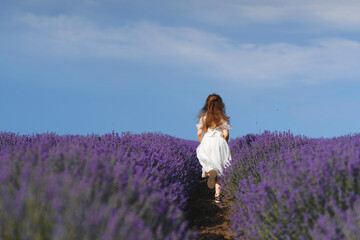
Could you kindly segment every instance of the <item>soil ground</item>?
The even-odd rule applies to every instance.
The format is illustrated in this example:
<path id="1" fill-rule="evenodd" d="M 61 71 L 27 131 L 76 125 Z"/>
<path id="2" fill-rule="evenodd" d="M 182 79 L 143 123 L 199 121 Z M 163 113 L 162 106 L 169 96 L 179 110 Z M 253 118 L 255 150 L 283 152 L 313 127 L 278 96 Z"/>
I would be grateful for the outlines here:
<path id="1" fill-rule="evenodd" d="M 197 229 L 199 233 L 197 240 L 234 240 L 235 238 L 232 234 L 230 229 L 231 225 L 229 219 L 229 215 L 231 210 L 230 205 L 227 198 L 223 198 L 223 204 L 217 205 L 214 201 L 214 197 L 215 191 L 208 188 L 206 183 L 207 179 L 200 179 L 199 189 L 195 193 L 188 203 L 187 208 L 188 212 L 187 214 L 187 218 L 191 227 Z"/>

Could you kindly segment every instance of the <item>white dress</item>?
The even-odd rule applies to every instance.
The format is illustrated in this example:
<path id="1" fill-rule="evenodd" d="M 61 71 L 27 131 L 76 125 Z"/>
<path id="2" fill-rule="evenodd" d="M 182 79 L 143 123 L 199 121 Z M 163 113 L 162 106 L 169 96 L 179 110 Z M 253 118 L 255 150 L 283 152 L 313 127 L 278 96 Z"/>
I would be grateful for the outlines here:
<path id="1" fill-rule="evenodd" d="M 228 143 L 223 137 L 222 130 L 226 129 L 227 130 L 231 129 L 231 126 L 223 119 L 223 124 L 219 126 L 214 129 L 210 128 L 208 130 L 205 134 L 200 144 L 196 149 L 197 157 L 202 167 L 202 178 L 205 178 L 205 173 L 213 169 L 216 170 L 218 176 L 222 175 L 224 169 L 230 164 L 231 160 L 231 155 Z M 203 120 L 205 117 L 200 119 L 199 123 L 196 126 L 198 129 L 202 127 L 204 123 Z"/>

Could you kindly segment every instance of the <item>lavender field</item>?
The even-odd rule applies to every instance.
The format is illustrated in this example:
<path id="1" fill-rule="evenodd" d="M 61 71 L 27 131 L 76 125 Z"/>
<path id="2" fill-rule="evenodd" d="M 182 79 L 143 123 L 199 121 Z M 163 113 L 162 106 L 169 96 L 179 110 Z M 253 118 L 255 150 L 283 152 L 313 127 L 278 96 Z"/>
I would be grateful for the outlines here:
<path id="1" fill-rule="evenodd" d="M 318 240 L 343 239 L 359 239 L 360 233 L 360 141 L 360 134 L 354 136 L 350 135 L 328 139 L 324 138 L 312 139 L 302 136 L 294 136 L 289 132 L 279 133 L 265 132 L 261 135 L 249 135 L 235 140 L 230 143 L 234 160 L 231 168 L 227 169 L 225 182 L 227 194 L 235 197 L 230 218 L 236 235 L 240 238 L 240 232 L 245 238 L 256 239 L 314 239 Z"/>
<path id="2" fill-rule="evenodd" d="M 185 239 L 197 239 L 197 229 L 190 227 L 186 218 L 186 205 L 199 184 L 201 169 L 195 153 L 198 142 L 181 139 L 158 133 L 134 134 L 130 133 L 80 136 L 70 135 L 60 136 L 53 133 L 30 135 L 20 135 L 1 131 L 0 136 L 0 239 Z M 262 134 L 248 135 L 232 140 L 230 144 L 233 160 L 222 179 L 223 193 L 231 200 L 231 230 L 236 238 L 251 239 L 357 239 L 360 234 L 360 135 L 351 135 L 334 138 L 314 139 L 303 136 L 295 136 L 288 132 L 266 132 Z"/>
<path id="3" fill-rule="evenodd" d="M 120 136 L 114 133 L 100 136 L 96 135 L 86 136 L 59 136 L 55 134 L 41 134 L 30 136 L 21 136 L 10 133 L 0 133 L 0 239 L 140 239 L 195 239 L 196 232 L 188 228 L 183 211 L 188 197 L 196 187 L 200 170 L 195 153 L 196 142 L 179 139 L 160 134 L 149 133 L 138 135 L 124 133 Z"/>

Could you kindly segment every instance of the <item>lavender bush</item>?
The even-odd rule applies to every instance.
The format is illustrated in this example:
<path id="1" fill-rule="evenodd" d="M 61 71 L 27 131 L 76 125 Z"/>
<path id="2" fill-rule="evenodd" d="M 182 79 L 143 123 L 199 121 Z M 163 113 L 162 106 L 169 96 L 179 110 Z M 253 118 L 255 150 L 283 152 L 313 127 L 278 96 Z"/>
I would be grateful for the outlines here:
<path id="1" fill-rule="evenodd" d="M 236 235 L 243 231 L 245 236 L 252 239 L 357 239 L 360 227 L 359 221 L 360 197 L 359 175 L 360 163 L 360 135 L 339 137 L 330 139 L 311 139 L 286 133 L 273 133 L 266 132 L 261 135 L 246 136 L 231 143 L 233 152 L 233 164 L 226 172 L 225 181 L 227 193 L 235 197 L 235 202 L 232 206 L 233 213 L 231 219 Z"/>
<path id="2" fill-rule="evenodd" d="M 201 170 L 195 155 L 196 142 L 174 138 L 166 135 L 149 133 L 139 134 L 124 133 L 120 136 L 114 133 L 102 135 L 76 136 L 59 136 L 52 133 L 20 136 L 12 133 L 0 132 L 0 239 L 194 239 L 197 233 L 188 227 L 184 215 L 184 207 L 189 196 L 196 189 Z"/>
<path id="3" fill-rule="evenodd" d="M 304 136 L 295 136 L 289 132 L 277 132 L 273 133 L 266 131 L 260 135 L 249 134 L 233 140 L 229 143 L 233 160 L 230 167 L 225 170 L 225 177 L 221 179 L 224 180 L 224 190 L 229 195 L 233 195 L 237 192 L 240 181 L 251 178 L 257 183 L 261 181 L 262 177 L 260 174 L 261 169 L 260 166 L 264 167 L 268 164 L 273 164 L 273 160 L 280 153 L 289 149 L 296 149 L 312 141 L 311 139 Z"/>

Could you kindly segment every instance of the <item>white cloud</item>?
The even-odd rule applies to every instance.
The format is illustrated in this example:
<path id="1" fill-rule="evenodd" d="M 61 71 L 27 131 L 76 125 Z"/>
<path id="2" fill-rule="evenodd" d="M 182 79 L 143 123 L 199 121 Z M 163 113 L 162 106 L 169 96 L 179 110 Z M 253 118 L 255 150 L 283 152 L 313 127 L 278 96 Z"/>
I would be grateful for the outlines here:
<path id="1" fill-rule="evenodd" d="M 254 0 L 250 1 L 236 0 L 221 1 L 215 0 L 209 0 L 205 1 L 201 0 L 195 1 L 188 1 L 189 10 L 193 18 L 199 19 L 205 22 L 220 25 L 236 25 L 240 26 L 254 23 L 267 24 L 289 23 L 288 22 L 303 24 L 310 26 L 319 25 L 328 29 L 339 29 L 351 31 L 360 29 L 360 1 L 356 0 L 344 0 L 340 1 L 334 0 L 275 0 L 271 1 L 265 0 Z"/>
<path id="2" fill-rule="evenodd" d="M 360 42 L 346 39 L 319 39 L 307 46 L 300 46 L 287 43 L 276 43 L 259 45 L 253 44 L 238 44 L 220 36 L 191 28 L 173 27 L 165 27 L 147 22 L 140 22 L 120 27 L 103 29 L 84 19 L 65 16 L 60 16 L 52 18 L 28 14 L 19 18 L 22 23 L 27 25 L 28 31 L 25 37 L 32 48 L 36 48 L 47 54 L 63 55 L 73 57 L 91 57 L 118 58 L 133 61 L 173 64 L 185 67 L 190 66 L 211 77 L 237 82 L 247 85 L 285 86 L 291 84 L 320 84 L 335 81 L 358 81 L 360 77 L 360 69 L 357 65 L 360 61 Z"/>

